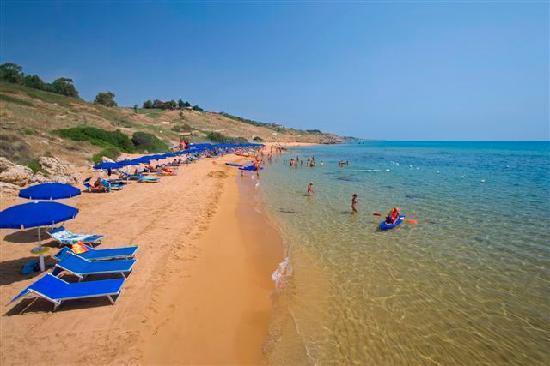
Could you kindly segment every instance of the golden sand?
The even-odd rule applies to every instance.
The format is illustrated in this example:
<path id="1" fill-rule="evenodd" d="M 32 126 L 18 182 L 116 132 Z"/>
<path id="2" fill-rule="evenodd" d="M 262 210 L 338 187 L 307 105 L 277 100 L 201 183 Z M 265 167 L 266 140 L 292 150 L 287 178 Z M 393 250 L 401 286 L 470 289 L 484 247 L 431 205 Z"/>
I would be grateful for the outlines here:
<path id="1" fill-rule="evenodd" d="M 13 243 L 27 240 L 29 235 L 12 235 L 7 231 L 1 232 L 0 253 L 0 298 L 3 308 L 0 320 L 0 364 L 198 364 L 255 364 L 263 362 L 262 347 L 270 320 L 272 283 L 270 276 L 282 256 L 280 239 L 277 233 L 238 191 L 254 188 L 239 176 L 236 169 L 223 165 L 227 161 L 236 161 L 233 155 L 218 159 L 205 159 L 188 166 L 181 166 L 176 177 L 163 177 L 158 184 L 131 183 L 121 191 L 107 194 L 84 194 L 67 202 L 78 207 L 80 212 L 76 219 L 66 223 L 67 228 L 74 231 L 105 234 L 101 248 L 139 244 L 138 260 L 115 305 L 110 305 L 106 299 L 67 301 L 53 314 L 51 304 L 41 299 L 30 305 L 28 300 L 16 305 L 7 304 L 10 298 L 39 277 L 19 275 L 20 267 L 33 256 L 29 253 L 37 242 Z"/>

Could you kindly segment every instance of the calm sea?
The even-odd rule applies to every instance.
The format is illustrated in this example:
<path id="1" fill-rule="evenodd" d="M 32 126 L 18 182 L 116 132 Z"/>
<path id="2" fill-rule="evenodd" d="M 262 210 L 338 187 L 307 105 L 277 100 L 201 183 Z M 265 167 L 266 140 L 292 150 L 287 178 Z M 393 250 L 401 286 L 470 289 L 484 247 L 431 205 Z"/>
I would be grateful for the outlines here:
<path id="1" fill-rule="evenodd" d="M 550 142 L 369 142 L 364 144 L 297 148 L 277 159 L 262 174 L 260 189 L 268 211 L 281 228 L 288 250 L 288 266 L 275 296 L 275 310 L 266 350 L 273 365 L 315 364 L 406 365 L 550 364 Z M 416 225 L 408 222 L 389 232 L 376 231 L 380 218 L 372 213 L 385 212 L 397 205 L 407 217 L 419 221 Z M 290 168 L 287 161 L 291 156 L 314 157 L 318 166 Z M 349 214 L 352 193 L 359 194 L 359 215 Z M 305 195 L 308 182 L 313 182 L 316 193 L 313 198 Z M 349 166 L 338 167 L 338 160 L 349 160 Z"/>

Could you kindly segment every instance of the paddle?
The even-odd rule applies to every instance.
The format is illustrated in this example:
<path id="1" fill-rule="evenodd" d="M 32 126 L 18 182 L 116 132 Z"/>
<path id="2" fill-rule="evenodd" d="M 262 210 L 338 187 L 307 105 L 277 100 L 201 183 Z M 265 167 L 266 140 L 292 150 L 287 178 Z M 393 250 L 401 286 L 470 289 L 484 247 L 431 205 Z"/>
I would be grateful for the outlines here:
<path id="1" fill-rule="evenodd" d="M 407 223 L 414 225 L 418 224 L 418 220 L 416 219 L 405 219 L 404 221 Z M 374 212 L 373 215 L 376 216 L 381 216 L 383 215 L 379 212 Z"/>

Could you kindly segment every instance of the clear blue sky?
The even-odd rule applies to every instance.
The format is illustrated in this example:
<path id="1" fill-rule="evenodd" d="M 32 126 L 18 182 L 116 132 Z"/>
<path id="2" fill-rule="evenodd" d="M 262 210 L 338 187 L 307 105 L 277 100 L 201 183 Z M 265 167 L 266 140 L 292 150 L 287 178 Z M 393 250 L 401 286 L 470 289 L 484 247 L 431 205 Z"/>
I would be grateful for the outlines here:
<path id="1" fill-rule="evenodd" d="M 440 140 L 512 140 L 549 139 L 549 2 L 445 2 L 301 3 L 214 3 L 99 1 L 3 1 L 1 7 L 1 37 L 0 62 L 11 61 L 22 65 L 26 73 L 37 73 L 49 81 L 60 76 L 72 77 L 83 98 L 90 100 L 100 91 L 113 91 L 120 105 L 140 104 L 147 98 L 173 99 L 182 98 L 214 111 L 224 111 L 262 121 L 279 122 L 298 128 L 317 128 L 338 133 L 377 139 Z"/>

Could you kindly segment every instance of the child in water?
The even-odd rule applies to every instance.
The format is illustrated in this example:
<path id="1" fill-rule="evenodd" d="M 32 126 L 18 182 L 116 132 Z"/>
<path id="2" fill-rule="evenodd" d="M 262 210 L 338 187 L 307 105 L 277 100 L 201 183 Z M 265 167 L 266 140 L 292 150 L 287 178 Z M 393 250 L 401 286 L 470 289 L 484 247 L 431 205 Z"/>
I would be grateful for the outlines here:
<path id="1" fill-rule="evenodd" d="M 400 212 L 400 208 L 396 207 L 394 207 L 388 214 L 386 218 L 386 223 L 391 224 L 395 223 L 395 221 L 399 218 Z"/>
<path id="2" fill-rule="evenodd" d="M 352 214 L 354 214 L 358 212 L 357 208 L 358 200 L 358 196 L 357 194 L 353 194 L 352 197 L 351 206 Z"/>
<path id="3" fill-rule="evenodd" d="M 314 194 L 315 193 L 313 189 L 313 184 L 314 183 L 310 182 L 307 187 L 307 195 L 310 196 Z"/>

